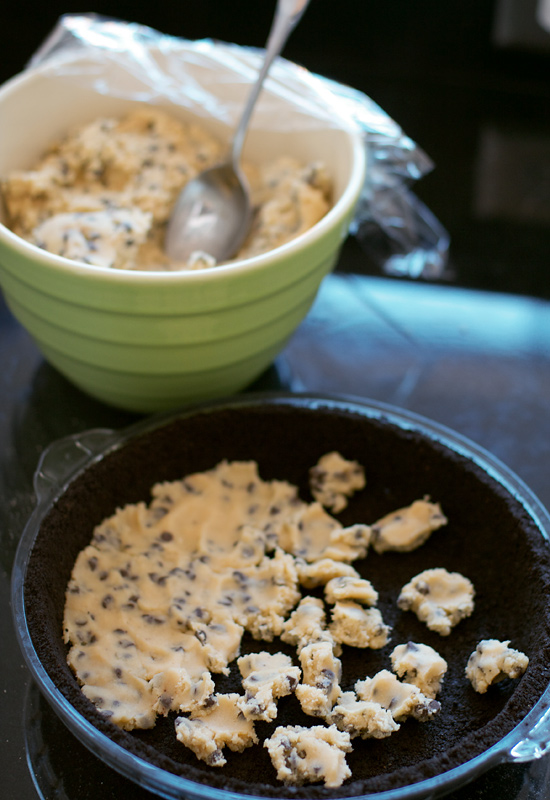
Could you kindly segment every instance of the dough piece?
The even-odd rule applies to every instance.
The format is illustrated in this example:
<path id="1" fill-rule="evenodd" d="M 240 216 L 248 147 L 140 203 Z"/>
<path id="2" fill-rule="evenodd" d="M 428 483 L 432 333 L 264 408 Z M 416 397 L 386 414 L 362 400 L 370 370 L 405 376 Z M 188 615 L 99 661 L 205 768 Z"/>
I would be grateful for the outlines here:
<path id="1" fill-rule="evenodd" d="M 330 712 L 340 693 L 339 683 L 342 669 L 341 661 L 336 657 L 330 644 L 326 641 L 306 646 L 301 651 L 299 656 L 302 669 L 302 683 L 296 687 L 296 695 L 304 712 L 310 716 L 326 717 Z"/>
<path id="2" fill-rule="evenodd" d="M 265 557 L 258 566 L 233 571 L 224 578 L 222 585 L 223 596 L 229 601 L 235 620 L 252 634 L 254 638 L 270 641 L 281 633 L 286 615 L 299 600 L 301 596 L 297 588 L 298 584 L 297 574 L 292 556 L 277 548 L 273 557 Z"/>
<path id="3" fill-rule="evenodd" d="M 369 738 L 385 738 L 400 728 L 399 724 L 395 722 L 391 712 L 378 703 L 366 700 L 360 700 L 352 690 L 341 694 L 326 721 L 336 724 L 339 730 L 347 731 L 352 739 L 358 736 L 364 739 Z"/>
<path id="4" fill-rule="evenodd" d="M 298 785 L 323 781 L 327 787 L 338 787 L 352 774 L 346 762 L 344 754 L 352 750 L 349 733 L 338 730 L 335 725 L 327 727 L 322 726 L 304 727 L 299 726 L 277 727 L 272 736 L 264 741 L 264 745 L 268 750 L 273 765 L 277 772 L 277 779 L 287 784 Z"/>
<path id="5" fill-rule="evenodd" d="M 337 645 L 326 626 L 326 616 L 323 602 L 319 598 L 304 596 L 283 627 L 280 639 L 284 642 L 296 646 L 298 654 L 308 645 L 320 642 L 328 642 L 334 649 Z"/>
<path id="6" fill-rule="evenodd" d="M 368 525 L 360 524 L 356 524 L 345 528 L 337 528 L 331 533 L 330 542 L 319 555 L 324 558 L 329 558 L 338 561 L 351 562 L 365 557 L 370 543 L 371 535 L 371 530 Z"/>
<path id="7" fill-rule="evenodd" d="M 421 643 L 407 642 L 409 643 L 396 646 L 391 654 L 391 661 L 394 672 L 407 683 L 417 686 L 424 695 L 434 699 L 440 690 L 442 682 L 448 666 L 446 661 L 430 646 Z"/>
<path id="8" fill-rule="evenodd" d="M 152 708 L 157 714 L 165 715 L 170 711 L 182 712 L 195 711 L 211 707 L 214 703 L 215 685 L 209 672 L 205 671 L 198 679 L 190 677 L 186 669 L 168 668 L 154 674 L 148 683 L 148 687 L 154 699 Z"/>
<path id="9" fill-rule="evenodd" d="M 348 498 L 356 491 L 364 488 L 366 481 L 363 467 L 356 461 L 349 461 L 342 457 L 340 453 L 335 451 L 326 454 L 320 458 L 317 464 L 309 470 L 310 488 L 312 494 L 315 499 L 334 513 L 340 512 L 347 506 Z"/>
<path id="10" fill-rule="evenodd" d="M 243 627 L 227 617 L 214 610 L 214 614 L 210 615 L 207 623 L 192 616 L 181 618 L 181 629 L 191 632 L 201 645 L 201 657 L 210 671 L 217 673 L 229 674 L 228 664 L 236 658 L 239 652 L 243 631 Z"/>
<path id="11" fill-rule="evenodd" d="M 291 694 L 295 689 L 301 676 L 301 671 L 297 666 L 293 666 L 291 658 L 282 653 L 270 654 L 264 651 L 243 656 L 236 661 L 243 679 L 242 683 L 245 691 L 245 698 L 240 698 L 237 704 L 246 719 L 272 721 L 277 715 L 277 706 L 275 700 L 281 697 Z"/>
<path id="12" fill-rule="evenodd" d="M 194 713 L 190 718 L 184 717 L 178 717 L 175 722 L 175 731 L 178 740 L 194 752 L 198 759 L 204 761 L 211 766 L 222 766 L 227 762 L 221 750 L 226 746 L 233 751 L 240 752 L 258 742 L 253 723 L 245 719 L 240 710 L 238 703 L 240 695 L 236 694 L 217 694 L 216 703 L 208 710 L 199 715 Z"/>
<path id="13" fill-rule="evenodd" d="M 326 512 L 320 503 L 314 502 L 309 505 L 297 504 L 295 513 L 284 521 L 277 529 L 278 543 L 282 549 L 307 562 L 315 562 L 325 558 L 330 560 L 348 562 L 365 557 L 370 540 L 370 529 L 368 525 L 358 524 L 345 528 L 334 518 Z"/>
<path id="14" fill-rule="evenodd" d="M 425 721 L 430 719 L 440 711 L 440 704 L 437 700 L 427 697 L 414 685 L 400 682 L 395 675 L 387 670 L 382 670 L 373 677 L 355 683 L 355 690 L 359 698 L 363 700 L 378 703 L 384 708 L 390 711 L 395 721 L 400 722 L 411 716 L 420 721 Z"/>
<path id="15" fill-rule="evenodd" d="M 442 512 L 439 504 L 430 502 L 426 499 L 414 501 L 410 506 L 399 509 L 383 517 L 371 526 L 372 534 L 372 545 L 378 554 L 389 550 L 404 552 L 412 551 L 424 543 L 429 537 L 431 533 L 447 523 L 447 519 Z"/>
<path id="16" fill-rule="evenodd" d="M 377 608 L 371 608 L 365 609 L 359 604 L 349 601 L 335 603 L 332 612 L 332 620 L 329 626 L 329 630 L 336 642 L 354 647 L 378 649 L 382 648 L 389 640 L 390 627 L 384 623 L 381 613 Z"/>
<path id="17" fill-rule="evenodd" d="M 494 639 L 480 641 L 475 650 L 469 657 L 465 672 L 475 691 L 479 693 L 485 693 L 489 686 L 506 678 L 517 679 L 526 671 L 529 661 L 528 657 L 523 653 L 509 647 L 510 640 L 502 641 Z"/>
<path id="18" fill-rule="evenodd" d="M 296 559 L 296 566 L 299 584 L 308 589 L 327 584 L 331 579 L 342 577 L 360 577 L 359 573 L 352 565 L 326 558 L 324 558 L 312 563 L 308 563 L 302 559 Z"/>
<path id="19" fill-rule="evenodd" d="M 278 544 L 283 550 L 309 562 L 316 561 L 324 556 L 325 549 L 330 545 L 333 532 L 342 527 L 338 521 L 325 511 L 320 503 L 315 502 L 308 505 L 304 504 L 296 505 L 295 513 L 284 518 L 276 528 L 278 536 Z M 273 520 L 273 525 L 277 524 L 277 520 Z"/>
<path id="20" fill-rule="evenodd" d="M 475 591 L 473 585 L 467 578 L 456 572 L 451 573 L 442 567 L 424 571 L 415 577 L 403 587 L 397 601 L 400 609 L 413 611 L 421 621 L 426 623 L 427 627 L 443 636 L 449 635 L 452 628 L 463 619 L 471 615 L 474 609 L 474 599 Z"/>
<path id="21" fill-rule="evenodd" d="M 378 593 L 371 584 L 369 580 L 358 577 L 341 576 L 331 579 L 325 586 L 325 598 L 327 603 L 332 604 L 341 601 L 354 601 L 368 606 L 372 606 L 376 604 L 378 600 Z"/>

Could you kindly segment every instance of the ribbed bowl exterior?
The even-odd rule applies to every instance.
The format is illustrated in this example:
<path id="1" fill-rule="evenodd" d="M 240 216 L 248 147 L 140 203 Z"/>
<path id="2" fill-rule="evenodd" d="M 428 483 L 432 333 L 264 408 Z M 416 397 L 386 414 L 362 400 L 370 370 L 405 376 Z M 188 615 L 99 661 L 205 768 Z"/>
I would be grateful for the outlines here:
<path id="1" fill-rule="evenodd" d="M 271 269 L 265 269 L 263 293 L 244 276 L 240 282 L 230 270 L 216 277 L 216 296 L 226 292 L 225 303 L 219 308 L 209 308 L 215 301 L 204 285 L 162 280 L 163 274 L 149 287 L 156 300 L 145 309 L 140 308 L 140 295 L 145 291 L 146 281 L 139 287 L 121 282 L 110 282 L 102 286 L 103 303 L 98 302 L 97 282 L 83 274 L 74 283 L 74 293 L 69 298 L 66 283 L 63 292 L 56 292 L 55 281 L 47 288 L 35 276 L 41 272 L 41 265 L 0 245 L 0 279 L 7 303 L 14 315 L 33 337 L 46 359 L 72 382 L 89 394 L 107 403 L 136 412 L 153 412 L 238 391 L 248 385 L 269 365 L 307 313 L 322 279 L 332 269 L 340 244 L 334 241 L 324 258 L 306 251 L 284 262 L 287 280 L 270 282 Z"/>

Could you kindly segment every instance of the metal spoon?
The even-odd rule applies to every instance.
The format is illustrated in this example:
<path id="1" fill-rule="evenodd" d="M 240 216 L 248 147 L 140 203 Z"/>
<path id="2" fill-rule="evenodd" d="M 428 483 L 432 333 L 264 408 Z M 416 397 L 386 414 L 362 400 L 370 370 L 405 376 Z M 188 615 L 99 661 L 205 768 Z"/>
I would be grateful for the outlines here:
<path id="1" fill-rule="evenodd" d="M 228 162 L 204 171 L 186 185 L 177 200 L 167 227 L 164 250 L 173 261 L 186 261 L 194 251 L 201 251 L 210 254 L 219 262 L 231 257 L 238 251 L 251 227 L 252 214 L 249 191 L 239 165 L 241 153 L 251 115 L 265 78 L 274 59 L 280 53 L 290 34 L 302 16 L 310 0 L 278 0 L 275 14 L 268 40 L 263 64 L 249 97 L 234 136 Z"/>

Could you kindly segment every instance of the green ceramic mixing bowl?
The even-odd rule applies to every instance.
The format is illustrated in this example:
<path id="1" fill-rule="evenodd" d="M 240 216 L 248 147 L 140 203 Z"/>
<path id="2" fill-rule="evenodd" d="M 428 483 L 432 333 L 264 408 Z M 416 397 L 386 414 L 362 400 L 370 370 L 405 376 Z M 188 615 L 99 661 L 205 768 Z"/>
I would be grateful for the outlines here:
<path id="1" fill-rule="evenodd" d="M 250 132 L 245 156 L 257 161 L 281 154 L 325 162 L 334 184 L 334 204 L 328 214 L 310 230 L 293 241 L 261 256 L 206 270 L 185 272 L 128 271 L 85 265 L 49 253 L 21 239 L 0 222 L 0 284 L 11 311 L 32 336 L 48 361 L 82 390 L 114 406 L 137 412 L 153 412 L 237 392 L 248 385 L 268 366 L 307 313 L 323 277 L 333 268 L 348 229 L 365 177 L 365 149 L 361 134 L 346 122 L 311 131 L 292 125 L 293 109 L 289 109 L 289 131 Z M 122 100 L 63 80 L 40 68 L 15 77 L 0 89 L 0 179 L 15 168 L 29 169 L 46 147 L 75 125 L 106 115 L 121 115 L 136 105 L 136 100 Z M 169 111 L 186 119 L 186 111 L 172 106 Z"/>

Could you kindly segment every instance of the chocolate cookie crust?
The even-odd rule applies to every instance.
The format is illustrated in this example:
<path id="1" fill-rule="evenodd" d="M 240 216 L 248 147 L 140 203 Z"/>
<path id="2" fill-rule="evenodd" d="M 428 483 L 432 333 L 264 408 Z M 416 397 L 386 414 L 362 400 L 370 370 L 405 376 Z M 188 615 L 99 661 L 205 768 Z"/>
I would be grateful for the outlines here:
<path id="1" fill-rule="evenodd" d="M 345 797 L 397 788 L 439 774 L 483 753 L 521 722 L 550 682 L 550 562 L 547 544 L 519 501 L 475 464 L 438 442 L 388 421 L 322 406 L 312 409 L 269 404 L 219 409 L 170 421 L 158 429 L 135 437 L 88 468 L 70 484 L 43 520 L 29 563 L 25 583 L 25 599 L 29 628 L 36 651 L 56 686 L 82 715 L 113 740 L 145 760 L 194 781 L 245 794 L 286 797 L 290 790 L 277 782 L 267 753 L 260 744 L 241 754 L 229 754 L 228 763 L 221 771 L 198 762 L 175 738 L 173 715 L 159 720 L 152 730 L 126 733 L 105 720 L 83 696 L 67 664 L 61 633 L 65 590 L 76 555 L 90 541 L 93 527 L 120 506 L 149 498 L 150 487 L 158 481 L 179 479 L 188 473 L 209 469 L 222 460 L 257 460 L 262 479 L 284 479 L 299 486 L 301 496 L 309 501 L 308 470 L 325 453 L 334 449 L 366 466 L 367 486 L 338 517 L 343 524 L 368 523 L 427 494 L 441 505 L 450 523 L 414 553 L 370 553 L 355 565 L 380 593 L 378 606 L 393 629 L 391 642 L 379 652 L 344 647 L 342 689 L 351 689 L 355 681 L 389 666 L 389 654 L 395 645 L 410 640 L 431 644 L 450 665 L 440 694 L 441 714 L 427 725 L 409 721 L 390 739 L 354 742 L 354 752 L 347 757 L 353 775 L 339 790 L 314 786 L 292 789 L 292 797 Z M 475 613 L 444 638 L 430 631 L 411 614 L 397 609 L 396 600 L 401 586 L 424 569 L 441 567 L 467 575 L 477 589 Z M 479 697 L 464 678 L 464 664 L 478 641 L 484 638 L 511 639 L 513 646 L 529 655 L 530 665 L 520 682 L 505 681 Z M 280 701 L 277 725 L 311 725 L 316 722 L 302 713 L 295 697 Z M 256 642 L 245 636 L 242 653 L 260 649 L 294 653 L 279 642 Z M 237 668 L 228 677 L 216 676 L 218 692 L 241 691 Z M 262 722 L 256 727 L 260 740 L 269 732 Z"/>

